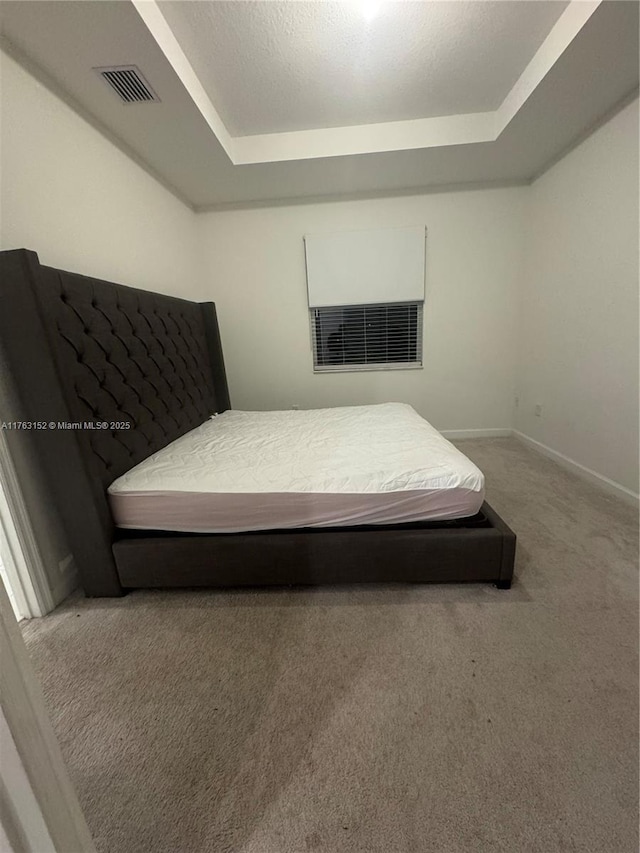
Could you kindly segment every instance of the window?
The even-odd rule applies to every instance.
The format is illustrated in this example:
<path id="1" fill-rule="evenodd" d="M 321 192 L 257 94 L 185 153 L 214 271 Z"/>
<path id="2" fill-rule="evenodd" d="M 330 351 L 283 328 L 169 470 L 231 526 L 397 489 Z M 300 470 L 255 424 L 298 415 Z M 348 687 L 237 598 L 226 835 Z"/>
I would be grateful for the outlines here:
<path id="1" fill-rule="evenodd" d="M 422 326 L 426 265 L 426 230 L 423 224 L 398 228 L 306 234 L 304 239 L 307 285 L 315 372 L 397 369 L 422 366 Z"/>
<path id="2" fill-rule="evenodd" d="M 346 371 L 417 367 L 422 367 L 422 302 L 407 302 L 348 306 L 311 308 L 310 312 L 315 372 Z"/>

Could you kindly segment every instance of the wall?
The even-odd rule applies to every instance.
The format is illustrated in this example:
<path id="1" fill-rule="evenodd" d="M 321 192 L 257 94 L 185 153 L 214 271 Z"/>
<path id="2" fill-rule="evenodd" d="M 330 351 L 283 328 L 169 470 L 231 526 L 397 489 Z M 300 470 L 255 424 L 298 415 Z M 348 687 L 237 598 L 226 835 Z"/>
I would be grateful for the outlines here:
<path id="1" fill-rule="evenodd" d="M 258 409 L 352 405 L 398 400 L 410 403 L 435 426 L 444 430 L 487 430 L 511 428 L 515 377 L 514 361 L 518 282 L 520 277 L 526 188 L 447 193 L 219 212 L 199 215 L 198 221 L 209 291 L 217 303 L 232 402 L 237 409 Z M 306 288 L 303 235 L 308 232 L 422 225 L 428 226 L 426 298 L 424 312 L 424 369 L 313 375 Z"/>
<path id="2" fill-rule="evenodd" d="M 37 251 L 42 263 L 134 286 L 195 298 L 200 296 L 200 275 L 195 242 L 194 213 L 5 53 L 0 51 L 2 110 L 0 162 L 0 248 L 28 248 Z"/>
<path id="3" fill-rule="evenodd" d="M 5 249 L 26 247 L 37 251 L 43 263 L 136 286 L 199 299 L 201 282 L 196 243 L 195 214 L 13 60 L 1 51 L 2 97 L 0 216 L 0 248 Z M 54 509 L 46 502 L 35 466 L 15 448 L 13 461 L 29 512 L 54 603 L 64 598 L 75 584 L 74 567 Z M 11 403 L 6 387 L 1 387 L 2 419 L 10 420 Z"/>
<path id="4" fill-rule="evenodd" d="M 548 448 L 638 494 L 638 104 L 637 100 L 604 125 L 530 187 L 525 276 L 522 292 L 517 429 Z M 535 416 L 535 405 L 542 405 L 542 417 Z"/>

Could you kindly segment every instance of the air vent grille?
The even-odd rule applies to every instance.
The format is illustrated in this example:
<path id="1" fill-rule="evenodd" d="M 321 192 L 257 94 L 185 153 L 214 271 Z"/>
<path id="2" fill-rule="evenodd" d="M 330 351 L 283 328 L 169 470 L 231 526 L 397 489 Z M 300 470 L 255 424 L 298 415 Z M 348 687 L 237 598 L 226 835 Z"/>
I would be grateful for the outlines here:
<path id="1" fill-rule="evenodd" d="M 119 66 L 93 69 L 98 72 L 105 82 L 113 89 L 123 102 L 127 103 L 150 102 L 156 102 L 160 100 L 136 66 Z"/>

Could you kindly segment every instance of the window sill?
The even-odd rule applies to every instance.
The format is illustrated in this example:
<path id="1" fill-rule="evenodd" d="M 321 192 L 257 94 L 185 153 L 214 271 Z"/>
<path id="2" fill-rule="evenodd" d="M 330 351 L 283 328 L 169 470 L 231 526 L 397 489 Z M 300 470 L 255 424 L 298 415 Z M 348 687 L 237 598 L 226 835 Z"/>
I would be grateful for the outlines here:
<path id="1" fill-rule="evenodd" d="M 390 371 L 423 369 L 424 365 L 421 363 L 384 363 L 380 364 L 367 364 L 363 365 L 349 364 L 344 364 L 317 366 L 313 368 L 313 374 L 321 374 L 355 372 Z"/>

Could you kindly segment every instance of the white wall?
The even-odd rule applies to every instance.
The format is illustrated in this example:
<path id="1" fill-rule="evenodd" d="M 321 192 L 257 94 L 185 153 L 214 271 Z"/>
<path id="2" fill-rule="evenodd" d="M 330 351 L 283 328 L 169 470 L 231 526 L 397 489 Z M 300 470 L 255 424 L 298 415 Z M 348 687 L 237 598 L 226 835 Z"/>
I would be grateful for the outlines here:
<path id="1" fill-rule="evenodd" d="M 511 427 L 515 377 L 517 290 L 521 269 L 526 188 L 513 188 L 230 211 L 203 214 L 197 218 L 209 291 L 217 303 L 232 402 L 240 410 L 349 405 L 398 400 L 410 403 L 437 427 L 446 430 L 502 429 Z M 426 298 L 424 312 L 424 369 L 313 375 L 306 288 L 303 236 L 306 232 L 410 226 L 428 226 Z"/>
<path id="2" fill-rule="evenodd" d="M 638 492 L 638 106 L 637 100 L 604 125 L 530 187 L 525 276 L 523 280 L 517 429 L 555 451 L 636 493 Z M 542 417 L 535 417 L 535 404 L 542 405 Z"/>
<path id="3" fill-rule="evenodd" d="M 130 285 L 198 299 L 200 293 L 200 271 L 196 249 L 195 214 L 4 52 L 0 51 L 2 114 L 0 161 L 0 245 L 2 249 L 27 248 L 37 251 L 42 263 Z"/>

